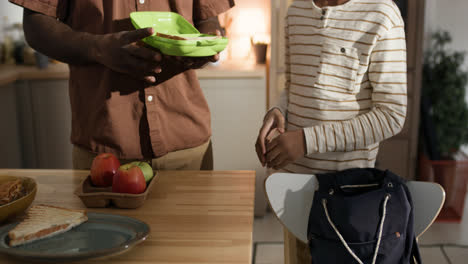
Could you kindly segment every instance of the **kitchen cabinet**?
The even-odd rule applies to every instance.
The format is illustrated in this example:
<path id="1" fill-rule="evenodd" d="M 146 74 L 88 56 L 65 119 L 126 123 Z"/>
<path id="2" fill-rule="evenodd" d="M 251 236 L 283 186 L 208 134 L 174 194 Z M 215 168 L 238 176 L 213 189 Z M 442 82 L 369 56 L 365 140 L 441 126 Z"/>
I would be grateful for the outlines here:
<path id="1" fill-rule="evenodd" d="M 0 86 L 0 118 L 1 122 L 0 135 L 0 168 L 18 168 L 22 167 L 21 146 L 19 131 L 20 131 L 17 110 L 18 106 L 16 100 L 16 90 L 14 85 L 12 83 Z"/>
<path id="2" fill-rule="evenodd" d="M 72 163 L 71 155 L 72 151 L 72 145 L 69 140 L 71 128 L 71 116 L 68 93 L 68 80 L 23 80 L 15 82 L 17 108 L 15 112 L 18 125 L 18 134 L 21 143 L 17 149 L 21 154 L 21 165 L 16 168 L 40 168 L 63 169 L 72 169 Z"/>
<path id="3" fill-rule="evenodd" d="M 262 215 L 266 212 L 267 203 L 264 197 L 263 188 L 263 184 L 266 174 L 266 169 L 262 167 L 258 160 L 254 146 L 266 109 L 266 85 L 265 76 L 263 73 L 257 76 L 251 76 L 247 77 L 243 76 L 220 78 L 205 78 L 200 74 L 200 83 L 209 105 L 211 111 L 212 123 L 212 136 L 214 163 L 214 170 L 256 170 L 255 204 L 255 213 L 257 216 Z"/>
<path id="4" fill-rule="evenodd" d="M 72 145 L 70 141 L 71 125 L 71 112 L 68 91 L 68 80 L 36 80 L 27 82 L 24 88 L 30 97 L 29 101 L 31 112 L 31 118 L 30 122 L 34 129 L 33 135 L 35 151 L 35 158 L 36 168 L 72 169 Z M 28 109 L 28 106 L 23 107 Z"/>
<path id="5" fill-rule="evenodd" d="M 64 64 L 51 64 L 48 68 L 43 70 L 29 66 L 7 65 L 0 65 L 0 115 L 5 122 L 0 132 L 0 136 L 3 140 L 0 152 L 0 168 L 71 168 L 71 144 L 69 140 L 71 124 L 70 110 L 68 94 L 68 66 Z"/>

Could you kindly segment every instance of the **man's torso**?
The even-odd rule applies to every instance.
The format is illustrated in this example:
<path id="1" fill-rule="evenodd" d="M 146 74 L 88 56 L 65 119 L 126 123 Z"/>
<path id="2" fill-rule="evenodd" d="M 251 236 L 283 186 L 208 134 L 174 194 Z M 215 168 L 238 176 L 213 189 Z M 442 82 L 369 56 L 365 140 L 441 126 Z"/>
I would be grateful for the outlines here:
<path id="1" fill-rule="evenodd" d="M 209 109 L 200 87 L 194 71 L 190 70 L 177 75 L 157 86 L 147 86 L 144 82 L 113 71 L 101 65 L 86 65 L 84 66 L 70 66 L 70 95 L 72 111 L 72 143 L 94 152 L 111 152 L 124 159 L 160 156 L 173 151 L 199 146 L 208 140 L 211 134 Z M 63 22 L 76 31 L 103 34 L 130 30 L 134 29 L 129 18 L 130 13 L 136 11 L 173 11 L 183 15 L 188 21 L 193 22 L 193 1 L 181 0 L 162 1 L 146 0 L 121 0 L 117 1 L 97 0 L 82 0 L 78 1 L 66 1 L 62 15 Z"/>

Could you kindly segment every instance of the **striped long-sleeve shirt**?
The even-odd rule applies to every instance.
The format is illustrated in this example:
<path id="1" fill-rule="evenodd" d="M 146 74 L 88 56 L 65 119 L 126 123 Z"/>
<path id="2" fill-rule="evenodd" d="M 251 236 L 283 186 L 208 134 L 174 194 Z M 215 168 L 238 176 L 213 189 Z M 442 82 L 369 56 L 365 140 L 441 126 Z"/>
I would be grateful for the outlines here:
<path id="1" fill-rule="evenodd" d="M 404 23 L 397 6 L 390 0 L 351 0 L 341 5 L 320 8 L 311 0 L 295 0 L 288 10 L 286 28 L 286 87 L 277 106 L 286 116 L 288 130 L 304 129 L 307 148 L 306 156 L 287 166 L 285 170 L 294 172 L 315 173 L 341 170 L 353 167 L 373 167 L 377 156 L 379 142 L 400 132 L 404 124 L 407 109 L 406 58 Z"/>

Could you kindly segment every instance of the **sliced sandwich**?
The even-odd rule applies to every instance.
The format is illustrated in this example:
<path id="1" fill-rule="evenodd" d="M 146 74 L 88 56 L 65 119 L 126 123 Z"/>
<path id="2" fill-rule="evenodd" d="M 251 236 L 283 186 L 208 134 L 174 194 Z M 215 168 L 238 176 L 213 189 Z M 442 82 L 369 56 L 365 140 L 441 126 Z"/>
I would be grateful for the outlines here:
<path id="1" fill-rule="evenodd" d="M 10 240 L 9 245 L 12 246 L 16 246 L 32 242 L 41 239 L 53 236 L 67 231 L 87 221 L 87 215 L 85 210 L 76 210 L 44 205 L 34 205 L 29 210 L 25 219 L 9 232 L 8 235 Z"/>

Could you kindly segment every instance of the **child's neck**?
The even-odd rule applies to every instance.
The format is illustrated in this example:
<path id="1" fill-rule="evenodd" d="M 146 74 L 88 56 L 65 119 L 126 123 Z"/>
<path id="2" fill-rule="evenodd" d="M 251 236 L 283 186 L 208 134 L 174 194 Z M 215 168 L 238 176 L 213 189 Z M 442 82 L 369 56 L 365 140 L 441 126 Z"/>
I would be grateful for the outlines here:
<path id="1" fill-rule="evenodd" d="M 343 4 L 349 1 L 350 0 L 314 0 L 315 4 L 319 7 L 331 6 L 335 6 Z"/>

